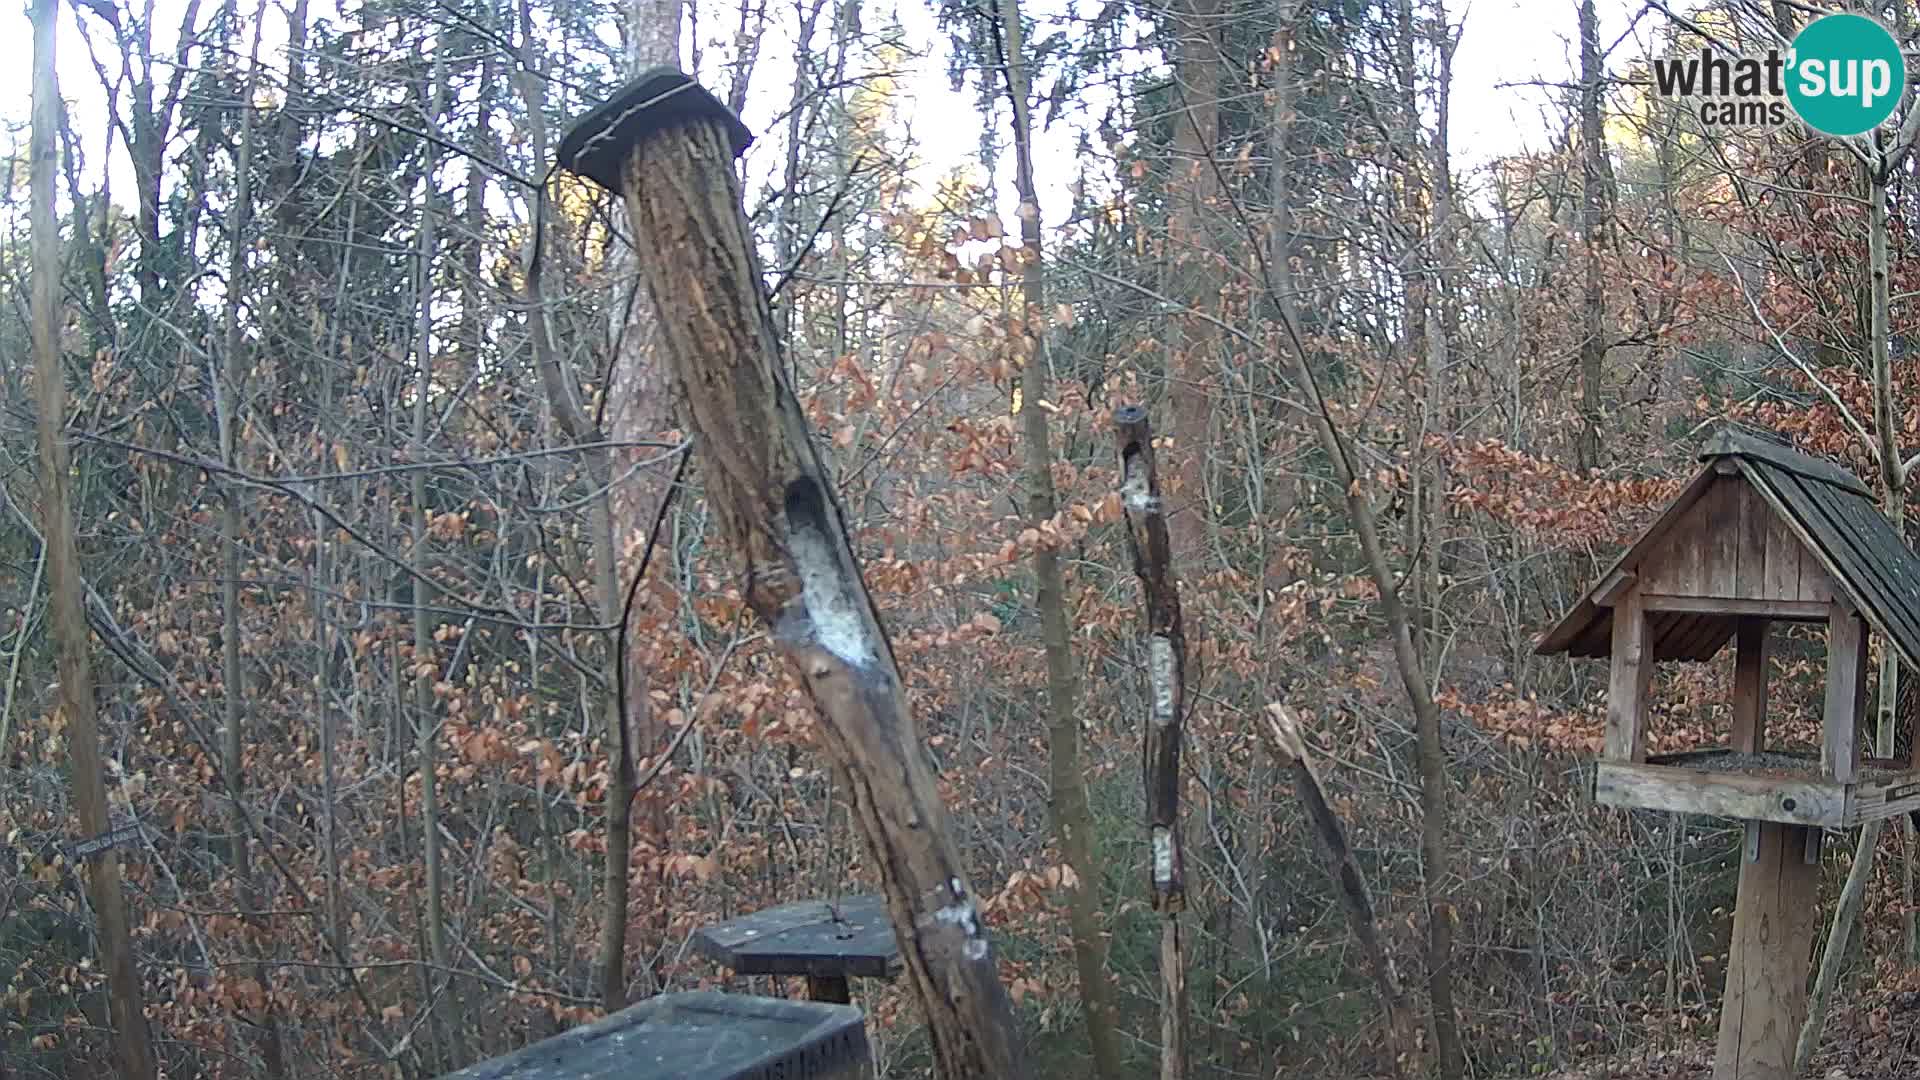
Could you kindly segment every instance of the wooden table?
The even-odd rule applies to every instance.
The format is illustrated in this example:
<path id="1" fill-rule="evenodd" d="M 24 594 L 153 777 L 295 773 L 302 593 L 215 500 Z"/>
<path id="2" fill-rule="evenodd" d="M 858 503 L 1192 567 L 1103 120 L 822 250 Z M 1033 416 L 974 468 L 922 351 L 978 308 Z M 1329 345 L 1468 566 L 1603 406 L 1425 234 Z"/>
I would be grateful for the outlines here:
<path id="1" fill-rule="evenodd" d="M 811 1000 L 844 1004 L 851 1001 L 849 977 L 892 979 L 901 968 L 898 944 L 881 895 L 857 895 L 833 901 L 808 900 L 770 908 L 703 929 L 694 935 L 694 944 L 704 955 L 741 975 L 798 975 L 806 977 Z"/>
<path id="2" fill-rule="evenodd" d="M 849 1006 L 702 991 L 657 996 L 591 1023 L 447 1076 L 442 1080 L 763 1080 L 774 1077 L 804 1077 L 810 1080 L 871 1080 L 871 1055 L 861 1012 Z"/>

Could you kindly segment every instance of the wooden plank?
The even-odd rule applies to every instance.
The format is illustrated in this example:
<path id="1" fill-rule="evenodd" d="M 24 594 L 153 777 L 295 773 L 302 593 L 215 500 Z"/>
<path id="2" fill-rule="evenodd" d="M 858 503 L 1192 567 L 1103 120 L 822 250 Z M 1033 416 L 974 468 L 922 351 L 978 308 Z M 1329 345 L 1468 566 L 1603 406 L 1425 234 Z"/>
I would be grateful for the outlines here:
<path id="1" fill-rule="evenodd" d="M 1827 571 L 1821 564 L 1817 554 L 1802 547 L 1799 552 L 1800 567 L 1799 576 L 1799 597 L 1804 603 L 1830 603 L 1840 595 Z"/>
<path id="2" fill-rule="evenodd" d="M 1852 825 L 1899 816 L 1920 809 L 1920 770 L 1910 770 L 1884 780 L 1858 783 L 1848 805 L 1847 825 Z"/>
<path id="3" fill-rule="evenodd" d="M 1738 560 L 1740 536 L 1738 489 L 1746 484 L 1738 477 L 1722 476 L 1703 498 L 1704 518 L 1700 540 L 1702 563 L 1698 595 L 1713 597 L 1738 597 Z"/>
<path id="4" fill-rule="evenodd" d="M 1771 644 L 1770 625 L 1764 618 L 1742 617 L 1738 623 L 1733 691 L 1733 720 L 1730 747 L 1736 752 L 1757 753 L 1764 747 L 1767 681 L 1770 663 Z"/>
<path id="5" fill-rule="evenodd" d="M 1782 519 L 1781 511 L 1768 504 L 1769 516 L 1765 541 L 1766 545 L 1765 584 L 1763 595 L 1779 599 L 1797 599 L 1801 596 L 1799 581 L 1803 544 L 1793 533 L 1788 523 Z"/>
<path id="6" fill-rule="evenodd" d="M 1712 468 L 1703 468 L 1661 516 L 1609 569 L 1639 570 L 1649 557 L 1659 551 L 1665 539 L 1701 495 L 1716 480 Z M 1567 651 L 1573 643 L 1584 638 L 1594 624 L 1606 618 L 1606 613 L 1583 597 L 1535 646 L 1536 655 L 1555 655 Z"/>
<path id="7" fill-rule="evenodd" d="M 1640 606 L 1637 592 L 1629 590 L 1614 607 L 1608 711 L 1604 751 L 1606 758 L 1617 761 L 1643 761 L 1645 756 L 1644 703 L 1653 662 L 1652 652 L 1647 643 L 1647 620 Z"/>
<path id="8" fill-rule="evenodd" d="M 1738 514 L 1737 551 L 1737 577 L 1734 595 L 1743 598 L 1763 599 L 1768 597 L 1766 571 L 1767 537 L 1774 512 L 1753 490 L 1750 483 L 1742 476 L 1737 479 L 1722 481 L 1730 490 Z"/>
<path id="9" fill-rule="evenodd" d="M 1791 779 L 1734 773 L 1708 772 L 1678 767 L 1603 760 L 1596 764 L 1595 799 L 1604 805 L 1746 820 L 1760 820 L 1840 828 L 1848 811 L 1846 787 L 1824 778 Z"/>
<path id="10" fill-rule="evenodd" d="M 1590 595 L 1590 600 L 1595 606 L 1612 607 L 1624 591 L 1636 583 L 1637 576 L 1633 571 L 1622 568 L 1615 568 L 1595 586 Z"/>
<path id="11" fill-rule="evenodd" d="M 1855 775 L 1858 752 L 1856 730 L 1864 688 L 1861 680 L 1864 670 L 1865 635 L 1861 619 L 1836 604 L 1828 624 L 1826 688 L 1823 716 L 1822 764 L 1828 776 L 1840 783 L 1850 783 Z"/>
<path id="12" fill-rule="evenodd" d="M 1831 601 L 1817 603 L 1798 600 L 1774 600 L 1762 598 L 1686 596 L 1641 593 L 1643 610 L 1654 612 L 1674 612 L 1742 616 L 1762 616 L 1793 621 L 1818 621 L 1826 618 L 1831 606 Z"/>
<path id="13" fill-rule="evenodd" d="M 1807 976 L 1817 918 L 1819 869 L 1802 858 L 1809 842 L 1804 827 L 1768 822 L 1759 825 L 1758 858 L 1742 863 L 1712 1080 L 1792 1080 L 1795 1043 L 1807 1013 Z"/>

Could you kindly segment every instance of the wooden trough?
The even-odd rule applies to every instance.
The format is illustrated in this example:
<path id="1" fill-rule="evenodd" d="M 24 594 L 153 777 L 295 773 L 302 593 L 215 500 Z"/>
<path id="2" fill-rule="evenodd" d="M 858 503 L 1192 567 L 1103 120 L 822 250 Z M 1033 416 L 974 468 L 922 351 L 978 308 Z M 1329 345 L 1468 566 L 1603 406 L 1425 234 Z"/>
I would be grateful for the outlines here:
<path id="1" fill-rule="evenodd" d="M 847 1006 L 700 991 L 657 996 L 599 1020 L 447 1076 L 443 1080 L 799 1080 L 871 1080 L 871 1054 L 860 1010 Z"/>
<path id="2" fill-rule="evenodd" d="M 1611 665 L 1604 749 L 1595 769 L 1595 798 L 1604 805 L 1741 819 L 1747 830 L 1714 1075 L 1715 1080 L 1790 1080 L 1796 1037 L 1805 1018 L 1822 832 L 1920 809 L 1920 761 L 1862 758 L 1869 636 L 1874 633 L 1910 667 L 1920 667 L 1920 560 L 1878 510 L 1870 488 L 1836 466 L 1755 435 L 1728 430 L 1717 435 L 1700 454 L 1706 465 L 1672 505 L 1542 640 L 1536 652 L 1608 659 Z M 1709 660 L 1731 641 L 1736 649 L 1731 725 L 1727 745 L 1657 756 L 1646 752 L 1647 690 L 1655 662 Z M 1826 686 L 1819 757 L 1769 750 L 1766 739 L 1769 630 L 1775 622 L 1824 624 L 1827 631 Z"/>

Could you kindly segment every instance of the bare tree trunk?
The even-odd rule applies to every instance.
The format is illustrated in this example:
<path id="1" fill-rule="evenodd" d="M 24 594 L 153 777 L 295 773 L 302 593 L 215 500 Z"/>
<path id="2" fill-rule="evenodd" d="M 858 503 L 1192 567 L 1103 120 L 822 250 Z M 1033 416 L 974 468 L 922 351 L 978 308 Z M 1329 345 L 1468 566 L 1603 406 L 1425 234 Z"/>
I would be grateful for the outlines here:
<path id="1" fill-rule="evenodd" d="M 1580 0 L 1579 21 L 1581 44 L 1582 235 L 1585 257 L 1580 358 L 1581 386 L 1581 426 L 1575 459 L 1582 470 L 1598 467 L 1600 457 L 1602 405 L 1600 391 L 1606 352 L 1604 317 L 1604 282 L 1600 254 L 1606 217 L 1605 178 L 1607 174 L 1606 153 L 1600 107 L 1604 80 L 1594 0 Z"/>
<path id="2" fill-rule="evenodd" d="M 1094 1071 L 1102 1077 L 1121 1076 L 1121 1061 L 1099 909 L 1100 868 L 1094 861 L 1092 838 L 1094 825 L 1088 798 L 1081 740 L 1078 678 L 1058 552 L 1042 542 L 1032 555 L 1047 666 L 1048 732 L 1052 817 L 1062 856 L 1075 878 L 1068 889 L 1068 917 Z M 1000 0 L 1002 58 L 1013 119 L 1017 192 L 1023 249 L 1021 407 L 1028 520 L 1039 528 L 1057 513 L 1051 432 L 1046 405 L 1053 397 L 1040 215 L 1033 170 L 1030 76 L 1018 0 Z"/>
<path id="3" fill-rule="evenodd" d="M 855 561 L 839 500 L 812 442 L 799 402 L 783 378 L 777 335 L 733 164 L 737 119 L 699 88 L 678 96 L 679 120 L 663 128 L 658 112 L 629 113 L 644 98 L 626 96 L 591 115 L 568 137 L 583 152 L 562 155 L 567 166 L 619 184 L 635 236 L 654 254 L 640 268 L 659 317 L 659 340 L 695 436 L 717 529 L 743 558 L 746 597 L 820 710 L 824 741 L 851 784 L 856 819 L 867 839 L 901 946 L 908 983 L 924 1009 L 937 1069 L 948 1078 L 1022 1078 L 1026 1071 L 1009 997 L 998 978 L 990 938 L 966 876 L 892 652 Z M 635 120 L 607 131 L 616 116 Z"/>
<path id="4" fill-rule="evenodd" d="M 70 487 L 70 451 L 65 433 L 66 395 L 59 343 L 61 257 L 55 203 L 57 147 L 61 108 L 55 59 L 58 7 L 54 0 L 35 0 L 31 9 L 34 38 L 31 147 L 31 221 L 32 243 L 31 330 L 34 354 L 43 541 L 47 567 L 51 632 L 56 653 L 60 709 L 66 718 L 73 797 L 82 829 L 91 837 L 110 829 L 88 633 L 84 611 Z M 106 973 L 116 1055 L 122 1080 L 154 1080 L 157 1065 L 143 1008 L 140 976 L 134 960 L 118 855 L 109 848 L 88 857 L 83 873 L 96 920 L 101 964 Z"/>
<path id="5" fill-rule="evenodd" d="M 1186 702 L 1185 677 L 1186 649 L 1177 578 L 1171 564 L 1171 542 L 1154 461 L 1153 437 L 1146 411 L 1136 406 L 1116 410 L 1114 420 L 1119 447 L 1122 498 L 1134 568 L 1143 589 L 1150 699 L 1143 752 L 1150 856 L 1149 883 L 1154 909 L 1162 914 L 1161 983 L 1161 1080 L 1181 1080 L 1188 1075 L 1186 963 L 1180 916 L 1186 904 L 1180 806 L 1182 744 Z"/>
<path id="6" fill-rule="evenodd" d="M 1215 160 L 1225 57 L 1217 41 L 1220 18 L 1219 0 L 1183 0 L 1174 7 L 1173 72 L 1181 106 L 1173 119 L 1174 203 L 1169 225 L 1184 295 L 1199 314 L 1219 305 L 1221 276 L 1206 228 L 1206 214 L 1222 200 Z M 1180 501 L 1168 518 L 1173 558 L 1181 565 L 1197 570 L 1206 556 L 1207 522 L 1210 515 L 1206 463 L 1210 413 L 1208 394 L 1217 345 L 1214 325 L 1200 317 L 1178 318 L 1177 350 L 1169 357 L 1166 376 L 1174 439 L 1168 462 Z"/>
<path id="7" fill-rule="evenodd" d="M 437 769 L 440 728 L 433 686 L 441 673 L 430 660 L 435 651 L 428 551 L 430 541 L 425 470 L 415 470 L 410 473 L 412 516 L 410 564 L 412 569 L 414 730 L 421 787 L 421 832 L 425 864 L 426 920 L 429 957 L 434 969 L 431 981 L 440 1000 L 432 1005 L 450 1067 L 457 1064 L 465 1032 L 460 986 L 452 974 L 448 942 Z M 418 317 L 411 450 L 415 460 L 425 460 L 433 361 L 432 336 L 433 260 L 436 247 L 435 190 L 439 152 L 430 144 L 416 258 L 418 281 Z M 434 65 L 432 98 L 425 124 L 430 132 L 436 129 L 444 111 L 447 91 L 443 55 Z"/>
<path id="8" fill-rule="evenodd" d="M 601 1002 L 609 1012 L 626 1004 L 629 913 L 633 908 L 631 862 L 636 761 L 659 746 L 662 734 L 652 709 L 646 667 L 630 654 L 617 660 L 626 666 L 626 701 L 609 696 L 605 708 L 605 731 L 610 764 L 606 801 L 605 903 L 599 961 Z M 606 404 L 615 443 L 652 441 L 672 425 L 666 381 L 655 347 L 657 315 L 638 279 L 631 249 L 622 239 L 615 241 L 609 270 L 615 281 L 612 367 L 609 373 Z M 618 619 L 623 608 L 617 569 L 625 538 L 643 529 L 658 515 L 669 491 L 661 474 L 645 471 L 614 487 L 609 482 L 645 451 L 626 448 L 595 453 L 589 463 L 599 489 L 610 491 L 592 510 L 597 594 L 609 620 Z M 625 24 L 630 71 L 679 63 L 682 0 L 631 0 Z M 657 852 L 667 843 L 665 807 L 658 792 L 646 795 L 641 842 Z M 667 905 L 666 880 L 656 873 L 640 903 L 658 933 L 665 934 Z M 573 439 L 585 439 L 598 425 L 576 431 L 563 425 Z M 658 990 L 658 974 L 648 970 L 649 990 Z M 628 222 L 615 214 L 614 228 L 623 234 Z M 633 638 L 634 652 L 645 644 Z"/>
<path id="9" fill-rule="evenodd" d="M 245 703 L 249 698 L 241 656 L 240 574 L 243 537 L 242 487 L 233 479 L 240 469 L 237 439 L 249 370 L 238 316 L 248 284 L 247 256 L 252 205 L 251 177 L 256 129 L 252 99 L 263 18 L 256 18 L 247 78 L 238 110 L 240 131 L 233 202 L 229 214 L 229 262 L 223 316 L 222 368 L 215 393 L 221 461 L 230 471 L 223 489 L 222 594 L 223 769 L 231 802 L 229 859 L 241 920 L 257 925 L 251 854 L 251 821 L 245 807 Z M 271 998 L 271 969 L 263 962 L 255 970 L 263 1001 L 257 1040 L 269 1077 L 284 1075 L 284 1063 L 277 1020 Z M 230 17 L 237 5 L 229 4 Z"/>

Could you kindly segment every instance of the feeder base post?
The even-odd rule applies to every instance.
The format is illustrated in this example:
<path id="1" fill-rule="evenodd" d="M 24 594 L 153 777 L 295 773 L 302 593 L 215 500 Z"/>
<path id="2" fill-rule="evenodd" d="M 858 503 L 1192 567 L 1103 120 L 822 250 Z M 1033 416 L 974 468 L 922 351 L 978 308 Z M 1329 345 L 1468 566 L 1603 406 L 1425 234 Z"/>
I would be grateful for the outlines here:
<path id="1" fill-rule="evenodd" d="M 1747 826 L 1759 829 L 1757 858 L 1742 857 L 1713 1080 L 1793 1080 L 1794 1046 L 1808 1010 L 1807 982 L 1817 921 L 1818 866 L 1806 863 L 1808 827 L 1761 821 Z"/>

